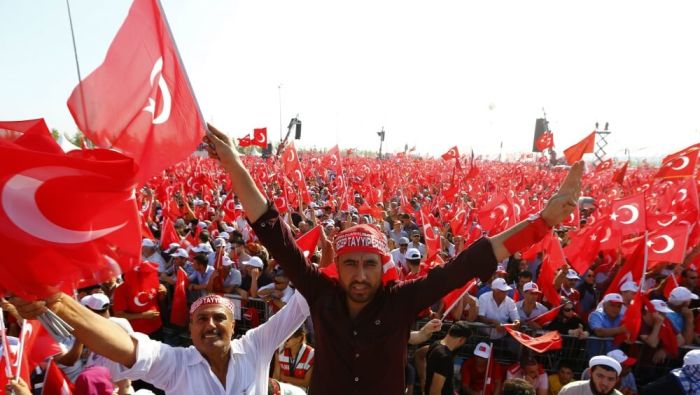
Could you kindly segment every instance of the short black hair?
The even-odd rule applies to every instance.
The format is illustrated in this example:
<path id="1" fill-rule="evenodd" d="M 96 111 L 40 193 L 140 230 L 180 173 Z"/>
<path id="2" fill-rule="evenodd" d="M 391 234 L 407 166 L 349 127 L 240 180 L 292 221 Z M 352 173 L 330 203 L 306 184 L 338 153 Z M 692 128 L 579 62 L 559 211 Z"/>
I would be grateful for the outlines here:
<path id="1" fill-rule="evenodd" d="M 517 378 L 504 381 L 502 395 L 535 395 L 536 393 L 534 387 L 530 383 L 523 379 Z"/>
<path id="2" fill-rule="evenodd" d="M 452 337 L 458 337 L 469 338 L 471 335 L 471 330 L 468 325 L 467 321 L 458 321 L 454 323 L 451 326 L 448 331 L 448 335 Z"/>
<path id="3" fill-rule="evenodd" d="M 532 272 L 528 270 L 521 271 L 518 275 L 519 278 L 533 278 L 533 276 Z"/>
<path id="4" fill-rule="evenodd" d="M 202 254 L 196 254 L 193 259 L 195 263 L 198 263 L 202 265 L 208 265 L 208 258 L 206 255 Z"/>

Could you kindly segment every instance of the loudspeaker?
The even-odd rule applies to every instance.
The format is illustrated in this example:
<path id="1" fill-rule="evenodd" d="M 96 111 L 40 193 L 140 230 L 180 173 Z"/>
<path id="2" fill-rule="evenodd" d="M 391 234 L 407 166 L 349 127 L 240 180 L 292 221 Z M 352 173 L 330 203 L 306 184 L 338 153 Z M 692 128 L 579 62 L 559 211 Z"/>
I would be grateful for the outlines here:
<path id="1" fill-rule="evenodd" d="M 265 147 L 262 151 L 262 157 L 266 159 L 271 156 L 272 152 L 272 144 L 270 143 L 268 143 L 266 149 Z"/>
<path id="2" fill-rule="evenodd" d="M 548 130 L 548 123 L 546 119 L 544 118 L 537 118 L 536 121 L 533 143 L 532 152 L 540 152 L 536 147 L 536 142 L 543 133 Z"/>
<path id="3" fill-rule="evenodd" d="M 301 138 L 301 125 L 302 127 L 301 121 L 297 121 L 295 132 L 295 139 L 298 140 Z"/>

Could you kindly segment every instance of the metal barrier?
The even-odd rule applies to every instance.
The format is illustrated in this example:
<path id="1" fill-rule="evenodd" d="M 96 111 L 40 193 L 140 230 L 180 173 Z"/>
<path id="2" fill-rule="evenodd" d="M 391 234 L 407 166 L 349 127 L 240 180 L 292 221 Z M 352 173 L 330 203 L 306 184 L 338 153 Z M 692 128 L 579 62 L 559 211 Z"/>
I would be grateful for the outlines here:
<path id="1" fill-rule="evenodd" d="M 588 363 L 591 356 L 604 354 L 605 342 L 613 339 L 590 336 L 585 339 L 580 339 L 567 335 L 561 335 L 562 341 L 562 349 L 539 354 L 531 351 L 507 335 L 499 339 L 492 339 L 483 330 L 493 328 L 483 323 L 471 322 L 467 324 L 475 330 L 467 343 L 456 352 L 456 360 L 471 358 L 475 346 L 480 342 L 493 343 L 494 354 L 496 362 L 506 365 L 517 363 L 526 354 L 535 358 L 545 369 L 549 373 L 555 373 L 560 362 L 565 361 L 571 366 L 576 379 L 580 378 L 583 371 L 588 367 Z M 700 347 L 681 346 L 677 356 L 673 358 L 667 358 L 663 363 L 653 364 L 636 363 L 632 369 L 638 384 L 644 384 L 666 373 L 670 370 L 681 366 L 684 355 L 689 351 Z M 644 343 L 638 341 L 629 345 L 624 346 L 626 354 L 631 357 L 638 358 L 644 347 Z M 443 338 L 447 333 L 452 321 L 445 321 L 441 330 L 435 333 L 427 344 Z M 520 331 L 535 337 L 544 332 L 540 330 L 536 330 L 523 326 Z M 429 319 L 420 319 L 414 325 L 414 330 L 417 330 L 427 323 Z M 409 360 L 412 360 L 414 351 L 422 345 L 417 346 L 409 346 Z"/>
<path id="2" fill-rule="evenodd" d="M 258 298 L 248 298 L 247 300 L 243 300 L 239 295 L 231 294 L 224 294 L 224 297 L 231 299 L 234 303 L 235 309 L 234 318 L 236 319 L 235 336 L 237 338 L 241 336 L 251 329 L 267 321 L 272 314 L 271 308 L 265 300 Z"/>

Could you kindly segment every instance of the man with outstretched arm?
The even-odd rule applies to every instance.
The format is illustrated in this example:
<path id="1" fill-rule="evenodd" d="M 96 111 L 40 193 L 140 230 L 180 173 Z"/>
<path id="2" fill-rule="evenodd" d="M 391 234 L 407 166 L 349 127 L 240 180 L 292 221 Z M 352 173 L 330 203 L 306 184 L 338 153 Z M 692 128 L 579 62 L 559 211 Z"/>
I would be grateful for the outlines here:
<path id="1" fill-rule="evenodd" d="M 495 270 L 498 262 L 540 240 L 574 210 L 580 190 L 580 180 L 583 168 L 580 162 L 573 165 L 558 193 L 552 197 L 539 215 L 522 222 L 494 237 L 480 239 L 442 267 L 431 270 L 427 276 L 410 282 L 382 285 L 383 266 L 390 263 L 390 255 L 384 235 L 369 225 L 357 225 L 340 232 L 334 239 L 338 279 L 331 279 L 307 261 L 295 242 L 288 226 L 258 189 L 228 136 L 210 126 L 207 141 L 211 155 L 218 158 L 226 171 L 230 174 L 233 188 L 244 208 L 255 233 L 309 303 L 316 336 L 316 369 L 309 391 L 320 394 L 402 394 L 404 389 L 404 371 L 410 328 L 418 313 L 448 293 L 477 276 L 486 282 Z"/>
<path id="2" fill-rule="evenodd" d="M 308 305 L 297 291 L 287 305 L 265 323 L 248 331 L 241 339 L 232 340 L 235 324 L 233 303 L 229 299 L 216 295 L 203 296 L 193 303 L 190 312 L 190 332 L 193 345 L 188 348 L 173 347 L 151 339 L 140 333 L 129 334 L 113 322 L 94 313 L 66 294 L 60 293 L 41 301 L 26 301 L 15 297 L 11 300 L 22 317 L 32 319 L 49 308 L 74 328 L 73 336 L 92 351 L 122 365 L 115 381 L 126 379 L 146 381 L 165 391 L 169 395 L 181 395 L 204 394 L 210 395 L 267 394 L 268 388 L 269 365 L 276 349 L 303 323 L 309 314 Z"/>

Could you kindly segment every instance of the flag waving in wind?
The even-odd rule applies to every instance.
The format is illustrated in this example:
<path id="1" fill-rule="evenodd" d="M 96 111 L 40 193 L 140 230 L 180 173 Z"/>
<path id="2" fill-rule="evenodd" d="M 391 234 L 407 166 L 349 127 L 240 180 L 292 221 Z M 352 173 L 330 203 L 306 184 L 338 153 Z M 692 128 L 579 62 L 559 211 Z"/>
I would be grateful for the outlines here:
<path id="1" fill-rule="evenodd" d="M 103 63 L 74 89 L 68 101 L 68 107 L 80 130 L 100 148 L 115 148 L 133 159 L 139 167 L 137 181 L 142 182 L 192 153 L 204 136 L 205 126 L 164 14 L 158 0 L 134 0 L 127 17 L 111 44 Z"/>

